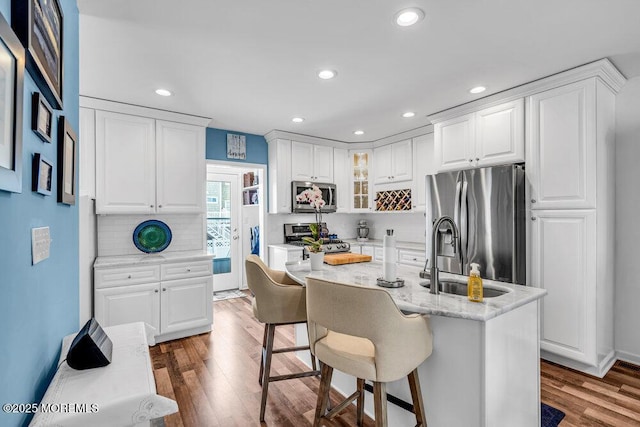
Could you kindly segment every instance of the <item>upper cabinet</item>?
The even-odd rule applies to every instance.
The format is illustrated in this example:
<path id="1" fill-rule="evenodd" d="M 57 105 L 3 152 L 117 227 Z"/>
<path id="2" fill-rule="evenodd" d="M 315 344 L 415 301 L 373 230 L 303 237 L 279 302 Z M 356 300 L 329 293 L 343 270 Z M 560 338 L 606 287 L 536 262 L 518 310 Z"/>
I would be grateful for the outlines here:
<path id="1" fill-rule="evenodd" d="M 291 172 L 292 180 L 297 181 L 307 181 L 327 183 L 334 183 L 333 147 L 295 141 L 291 141 Z"/>
<path id="2" fill-rule="evenodd" d="M 205 154 L 205 127 L 170 122 L 132 115 L 97 110 L 95 114 L 96 150 L 96 213 L 101 214 L 200 213 L 204 212 Z"/>
<path id="3" fill-rule="evenodd" d="M 370 179 L 372 156 L 372 150 L 366 149 L 360 150 L 349 150 L 349 161 L 351 165 L 350 169 L 351 173 L 351 189 L 350 193 L 352 202 L 350 206 L 351 211 L 355 212 L 372 211 L 373 198 L 371 192 Z"/>
<path id="4" fill-rule="evenodd" d="M 349 155 L 348 150 L 340 148 L 334 148 L 333 152 L 334 180 L 337 189 L 336 212 L 349 212 L 349 199 L 350 201 L 349 192 L 350 185 L 349 162 Z"/>
<path id="5" fill-rule="evenodd" d="M 433 133 L 424 135 L 413 138 L 413 147 L 414 153 L 413 158 L 414 170 L 414 174 L 412 194 L 412 209 L 416 211 L 425 211 L 426 207 L 426 176 L 432 174 L 436 173 L 433 157 L 434 141 Z"/>
<path id="6" fill-rule="evenodd" d="M 403 141 L 375 148 L 373 152 L 374 166 L 373 170 L 375 174 L 374 179 L 374 184 L 382 184 L 405 181 L 409 181 L 413 178 L 412 139 Z"/>
<path id="7" fill-rule="evenodd" d="M 491 107 L 468 114 L 435 123 L 434 128 L 435 146 L 434 150 L 438 171 L 456 170 L 497 165 L 499 164 L 520 162 L 524 161 L 524 99 L 517 100 Z"/>
<path id="8" fill-rule="evenodd" d="M 269 213 L 291 213 L 292 169 L 292 144 L 290 140 L 277 138 L 277 139 L 269 141 L 268 146 L 269 202 Z"/>
<path id="9" fill-rule="evenodd" d="M 550 209 L 595 208 L 596 198 L 596 105 L 596 85 L 594 80 L 586 80 L 552 89 L 529 97 L 529 114 L 528 129 L 530 141 L 527 157 L 527 171 L 531 186 L 531 208 L 536 209 Z"/>

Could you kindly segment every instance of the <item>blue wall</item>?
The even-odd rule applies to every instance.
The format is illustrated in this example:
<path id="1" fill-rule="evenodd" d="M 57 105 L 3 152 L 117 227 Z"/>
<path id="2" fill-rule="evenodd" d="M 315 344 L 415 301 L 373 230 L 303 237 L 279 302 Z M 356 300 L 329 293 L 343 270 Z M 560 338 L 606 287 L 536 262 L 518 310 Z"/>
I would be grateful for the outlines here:
<path id="1" fill-rule="evenodd" d="M 206 128 L 206 159 L 217 160 L 245 163 L 268 164 L 268 146 L 264 137 L 259 135 L 245 133 L 212 128 Z M 246 136 L 246 150 L 247 154 L 245 160 L 229 159 L 226 156 L 226 147 L 227 133 L 231 133 Z"/>
<path id="2" fill-rule="evenodd" d="M 53 144 L 43 143 L 30 128 L 31 110 L 31 93 L 39 90 L 30 75 L 25 71 L 23 121 L 23 178 L 21 194 L 0 191 L 0 403 L 20 403 L 39 402 L 55 371 L 63 337 L 79 329 L 78 276 L 78 208 L 57 203 L 57 179 L 53 184 L 53 195 L 45 197 L 31 191 L 32 154 L 39 152 L 53 161 L 57 160 L 57 118 L 63 114 L 78 133 L 79 128 L 78 15 L 76 0 L 61 0 L 64 17 L 64 111 L 54 110 Z M 52 241 L 50 258 L 31 266 L 31 227 L 50 226 Z M 20 426 L 28 423 L 30 415 L 0 413 L 0 426 Z M 11 22 L 11 0 L 0 0 L 0 11 L 7 21 Z"/>

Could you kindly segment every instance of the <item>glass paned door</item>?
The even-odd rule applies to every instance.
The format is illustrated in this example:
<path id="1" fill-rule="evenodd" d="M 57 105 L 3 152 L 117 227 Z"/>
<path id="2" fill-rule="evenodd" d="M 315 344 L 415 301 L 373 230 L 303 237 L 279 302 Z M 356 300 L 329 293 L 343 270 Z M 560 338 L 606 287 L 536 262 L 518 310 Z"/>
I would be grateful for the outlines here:
<path id="1" fill-rule="evenodd" d="M 240 288 L 240 276 L 239 260 L 240 250 L 238 229 L 240 209 L 239 186 L 239 179 L 237 175 L 227 174 L 210 174 L 207 177 L 206 201 L 207 221 L 206 227 L 207 237 L 207 252 L 214 255 L 213 265 L 214 275 L 214 291 Z"/>
<path id="2" fill-rule="evenodd" d="M 365 151 L 363 152 L 352 152 L 352 170 L 353 174 L 352 178 L 353 188 L 353 210 L 368 210 L 370 206 L 369 181 L 370 152 Z"/>

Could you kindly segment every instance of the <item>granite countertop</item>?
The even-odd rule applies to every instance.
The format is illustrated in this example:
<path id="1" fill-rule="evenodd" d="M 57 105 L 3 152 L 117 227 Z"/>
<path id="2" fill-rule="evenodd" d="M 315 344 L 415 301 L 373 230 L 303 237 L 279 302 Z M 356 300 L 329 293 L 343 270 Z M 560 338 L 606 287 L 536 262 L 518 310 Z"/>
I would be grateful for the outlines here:
<path id="1" fill-rule="evenodd" d="M 269 244 L 268 247 L 283 249 L 290 251 L 295 250 L 303 250 L 303 247 L 284 243 L 280 243 L 282 244 Z"/>
<path id="2" fill-rule="evenodd" d="M 113 256 L 97 257 L 93 266 L 97 268 L 104 267 L 128 266 L 131 265 L 181 262 L 200 261 L 212 260 L 215 256 L 199 251 L 184 251 L 180 252 L 175 252 L 152 254 L 126 255 L 118 256 Z"/>
<path id="3" fill-rule="evenodd" d="M 286 271 L 297 282 L 304 284 L 305 277 L 317 278 L 350 284 L 355 284 L 387 290 L 401 310 L 418 313 L 466 319 L 480 321 L 486 321 L 543 297 L 548 292 L 544 289 L 528 286 L 517 285 L 483 279 L 483 286 L 507 289 L 511 291 L 495 298 L 485 298 L 481 304 L 469 301 L 467 297 L 443 293 L 432 295 L 429 290 L 419 284 L 425 280 L 419 277 L 420 267 L 397 265 L 397 276 L 405 281 L 404 287 L 398 288 L 381 288 L 377 286 L 376 279 L 382 276 L 382 264 L 375 262 L 359 263 L 334 266 L 324 265 L 321 271 L 311 271 L 309 261 L 286 263 Z M 466 277 L 458 275 L 441 272 L 440 279 L 466 279 Z"/>
<path id="4" fill-rule="evenodd" d="M 396 241 L 396 248 L 398 249 L 415 250 L 413 251 L 425 252 L 425 243 L 412 242 L 408 242 Z M 379 239 L 370 239 L 366 241 L 359 241 L 356 239 L 343 239 L 347 242 L 351 244 L 351 246 L 370 246 L 383 247 L 383 241 Z"/>

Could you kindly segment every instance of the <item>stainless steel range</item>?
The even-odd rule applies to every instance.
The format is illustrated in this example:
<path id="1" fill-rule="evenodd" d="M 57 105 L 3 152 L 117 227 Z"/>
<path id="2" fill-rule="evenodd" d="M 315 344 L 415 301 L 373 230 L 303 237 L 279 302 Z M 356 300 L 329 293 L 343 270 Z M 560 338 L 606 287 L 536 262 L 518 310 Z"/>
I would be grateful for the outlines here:
<path id="1" fill-rule="evenodd" d="M 307 245 L 302 241 L 302 237 L 311 237 L 312 235 L 309 225 L 309 223 L 294 223 L 290 224 L 284 224 L 284 231 L 285 243 L 302 247 Z M 333 253 L 350 252 L 350 244 L 341 240 L 336 238 L 332 238 L 332 234 L 325 238 L 321 249 L 326 253 Z M 303 252 L 303 257 L 306 258 L 307 252 L 306 247 Z M 326 230 L 326 223 L 321 223 L 323 230 Z"/>

